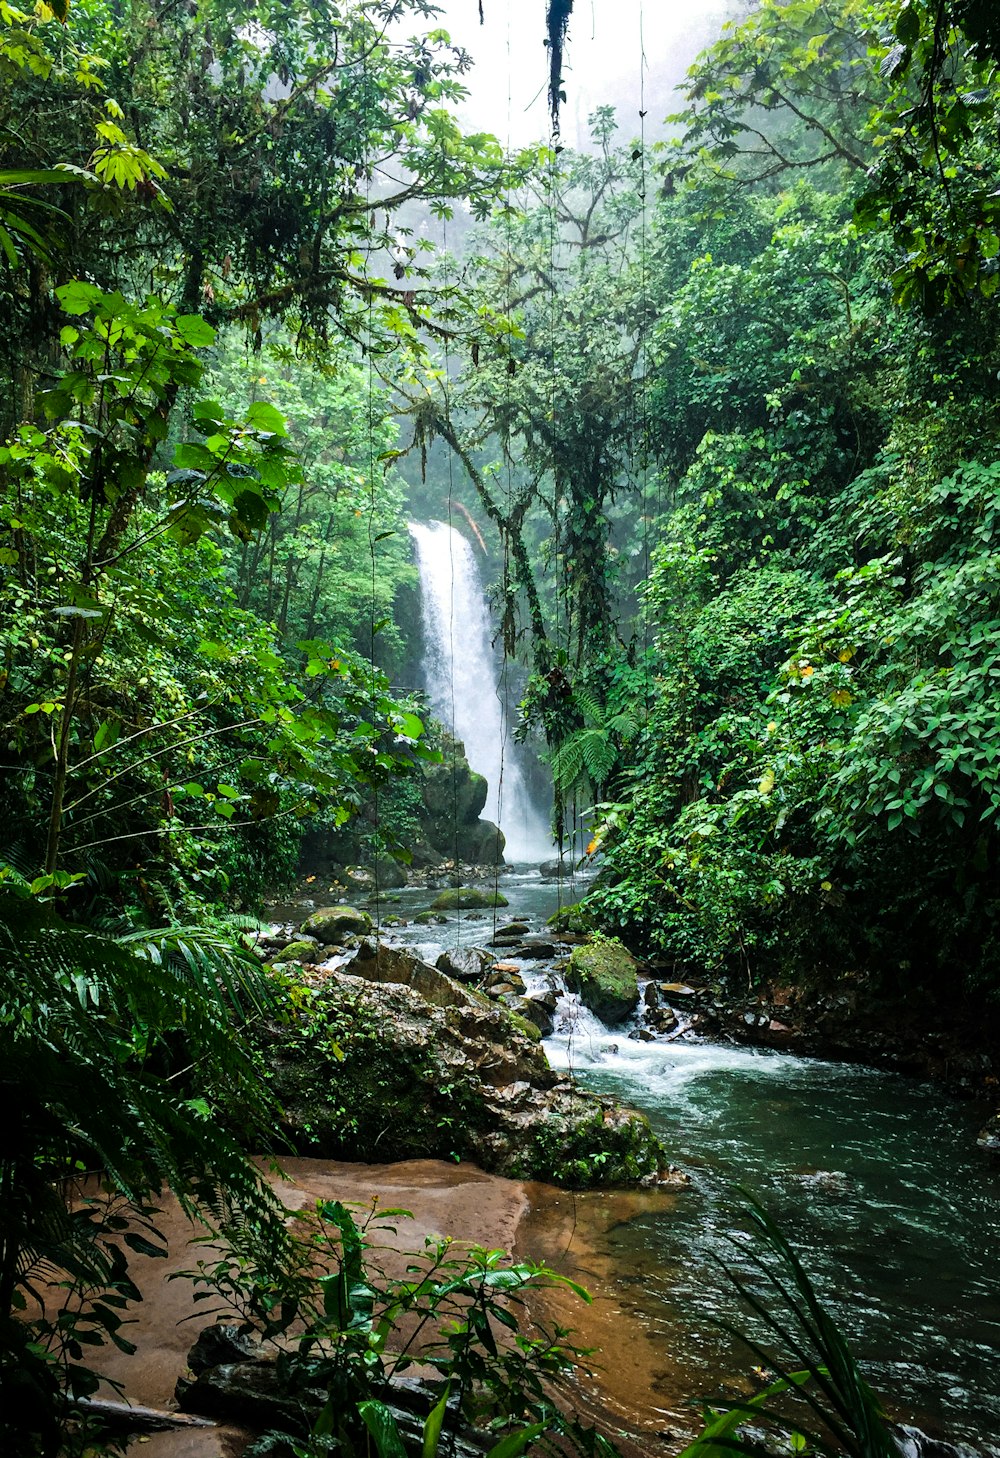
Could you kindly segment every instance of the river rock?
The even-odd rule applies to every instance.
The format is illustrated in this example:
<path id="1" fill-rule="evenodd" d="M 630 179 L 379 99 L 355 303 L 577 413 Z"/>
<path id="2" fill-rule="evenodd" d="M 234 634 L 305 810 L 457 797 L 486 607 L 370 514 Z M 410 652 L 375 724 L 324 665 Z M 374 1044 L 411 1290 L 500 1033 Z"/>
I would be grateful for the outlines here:
<path id="1" fill-rule="evenodd" d="M 519 921 L 513 921 L 497 928 L 496 939 L 503 938 L 519 939 L 530 932 L 530 927 L 527 922 Z"/>
<path id="2" fill-rule="evenodd" d="M 372 928 L 372 920 L 368 913 L 345 904 L 321 908 L 315 911 L 302 923 L 301 932 L 306 935 L 316 937 L 321 943 L 335 944 L 350 936 L 365 935 Z"/>
<path id="3" fill-rule="evenodd" d="M 505 965 L 502 970 L 498 967 L 486 980 L 485 989 L 491 996 L 501 996 L 508 993 L 524 994 L 526 988 L 524 981 L 518 970 Z"/>
<path id="4" fill-rule="evenodd" d="M 578 993 L 585 1005 L 606 1023 L 620 1022 L 634 1010 L 639 1000 L 636 962 L 621 944 L 607 939 L 574 948 L 566 972 L 566 984 L 570 990 Z"/>
<path id="5" fill-rule="evenodd" d="M 431 904 L 431 909 L 435 911 L 469 910 L 508 906 L 507 898 L 497 890 L 485 890 L 473 887 L 458 886 L 446 889 L 439 894 Z"/>
<path id="6" fill-rule="evenodd" d="M 374 866 L 354 865 L 343 868 L 338 874 L 350 890 L 360 890 L 372 893 L 401 888 L 407 885 L 407 876 L 403 867 L 390 856 L 377 858 Z"/>
<path id="7" fill-rule="evenodd" d="M 977 1138 L 978 1147 L 992 1154 L 1000 1154 L 1000 1112 L 993 1115 L 980 1131 Z"/>
<path id="8" fill-rule="evenodd" d="M 963 1443 L 955 1443 L 932 1437 L 914 1425 L 890 1424 L 890 1431 L 894 1442 L 902 1458 L 980 1458 L 980 1452 L 970 1445 Z"/>
<path id="9" fill-rule="evenodd" d="M 241 1424 L 258 1430 L 273 1429 L 298 1437 L 307 1436 L 311 1427 L 309 1408 L 322 1406 L 322 1394 L 315 1394 L 303 1401 L 303 1394 L 291 1395 L 272 1360 L 221 1364 L 202 1371 L 193 1382 L 180 1381 L 176 1395 L 181 1410 Z"/>
<path id="10" fill-rule="evenodd" d="M 271 961 L 276 964 L 295 962 L 309 964 L 316 962 L 318 955 L 318 950 L 316 942 L 310 939 L 297 939 L 290 942 L 280 951 L 273 955 Z"/>
<path id="11" fill-rule="evenodd" d="M 436 967 L 401 949 L 365 938 L 361 943 L 355 958 L 342 969 L 348 975 L 362 977 L 372 983 L 394 983 L 410 987 L 434 1007 L 479 1006 L 488 1005 L 487 999 L 477 992 L 462 986 Z"/>
<path id="12" fill-rule="evenodd" d="M 539 867 L 539 874 L 542 879 L 561 879 L 570 878 L 573 874 L 572 864 L 565 860 L 553 859 L 541 863 Z"/>
<path id="13" fill-rule="evenodd" d="M 378 986 L 335 970 L 306 1007 L 295 1010 L 288 1021 L 255 1025 L 254 1035 L 271 1072 L 273 1090 L 284 1117 L 283 1131 L 297 1153 L 366 1162 L 416 1158 L 469 1159 L 490 1172 L 582 1188 L 654 1180 L 669 1161 L 645 1118 L 605 1098 L 576 1088 L 550 1067 L 541 1046 L 522 1035 L 510 1013 L 498 1004 L 432 1006 L 412 986 L 388 981 Z M 531 1086 L 528 1102 L 513 1100 L 504 1092 L 520 1082 Z"/>
<path id="14" fill-rule="evenodd" d="M 458 947 L 443 951 L 436 961 L 436 967 L 447 976 L 462 982 L 480 982 L 495 966 L 495 959 L 491 953 L 481 948 L 465 947 Z"/>
<path id="15" fill-rule="evenodd" d="M 221 1365 L 247 1362 L 258 1358 L 260 1354 L 258 1340 L 235 1324 L 223 1322 L 204 1328 L 188 1353 L 187 1364 L 191 1372 L 197 1376 L 204 1371 Z"/>
<path id="16" fill-rule="evenodd" d="M 561 908 L 548 918 L 547 925 L 558 933 L 567 933 L 584 934 L 593 930 L 593 918 L 581 903 L 575 903 Z"/>
<path id="17" fill-rule="evenodd" d="M 513 1012 L 538 1029 L 539 1035 L 544 1038 L 552 1033 L 554 1026 L 554 1008 L 549 1008 L 541 998 L 514 996 L 509 1004 Z"/>

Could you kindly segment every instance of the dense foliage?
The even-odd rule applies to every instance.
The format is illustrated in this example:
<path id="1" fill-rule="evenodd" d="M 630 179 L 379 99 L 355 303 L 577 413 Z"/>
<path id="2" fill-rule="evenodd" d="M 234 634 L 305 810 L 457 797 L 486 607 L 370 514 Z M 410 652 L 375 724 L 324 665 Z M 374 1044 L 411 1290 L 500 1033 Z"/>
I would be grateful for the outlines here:
<path id="1" fill-rule="evenodd" d="M 696 61 L 668 143 L 623 140 L 608 107 L 593 114 L 591 149 L 506 155 L 491 136 L 464 136 L 451 113 L 468 63 L 422 0 L 366 0 L 349 5 L 82 3 L 0 8 L 0 723 L 3 731 L 0 1061 L 8 1101 L 26 1115 L 0 1148 L 0 1385 L 31 1397 L 17 1452 L 56 1450 L 63 1401 L 90 1390 L 80 1343 L 119 1339 L 120 1307 L 134 1295 L 115 1224 L 65 1214 L 65 1182 L 96 1165 L 136 1211 L 163 1184 L 190 1201 L 225 1182 L 265 1230 L 269 1211 L 224 1124 L 232 1100 L 264 1113 L 238 1032 L 268 994 L 233 929 L 205 928 L 292 876 L 304 825 L 363 823 L 351 845 L 401 854 L 417 831 L 410 773 L 427 750 L 418 705 L 394 688 L 415 654 L 406 501 L 448 500 L 495 552 L 499 636 L 524 677 L 522 736 L 544 741 L 560 835 L 581 809 L 605 868 L 586 915 L 687 973 L 800 981 L 850 973 L 883 993 L 930 989 L 989 1007 L 998 991 L 1000 717 L 998 27 L 987 0 L 764 0 Z M 38 1270 L 65 1271 L 81 1313 L 51 1326 L 22 1319 Z M 479 224 L 462 256 L 434 261 L 418 209 L 446 220 L 458 204 Z M 410 440 L 437 483 L 403 484 Z M 559 40 L 571 5 L 550 6 Z"/>

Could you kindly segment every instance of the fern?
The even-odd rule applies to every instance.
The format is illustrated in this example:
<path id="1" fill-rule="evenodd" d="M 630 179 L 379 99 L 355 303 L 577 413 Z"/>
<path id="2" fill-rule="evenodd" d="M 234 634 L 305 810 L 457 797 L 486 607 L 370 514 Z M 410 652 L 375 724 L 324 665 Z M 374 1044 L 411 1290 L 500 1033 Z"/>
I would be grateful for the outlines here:
<path id="1" fill-rule="evenodd" d="M 58 1371 L 40 1352 L 46 1341 L 63 1346 L 72 1365 L 83 1354 L 79 1343 L 111 1339 L 122 1345 L 109 1296 L 89 1304 L 102 1330 L 68 1338 L 85 1317 L 31 1322 L 13 1319 L 41 1280 L 64 1279 L 78 1292 L 112 1287 L 122 1303 L 131 1291 L 121 1246 L 110 1240 L 100 1220 L 68 1207 L 65 1194 L 82 1170 L 96 1170 L 142 1220 L 149 1197 L 168 1187 L 193 1217 L 209 1202 L 224 1220 L 240 1210 L 265 1225 L 276 1207 L 226 1122 L 227 1110 L 242 1129 L 268 1127 L 270 1108 L 238 1032 L 241 1021 L 271 1005 L 265 977 L 254 956 L 215 933 L 192 927 L 136 932 L 118 939 L 66 922 L 9 878 L 0 885 L 0 1086 L 7 1108 L 16 1111 L 0 1133 L 0 1408 L 16 1409 L 15 1388 L 29 1366 L 36 1392 L 47 1392 L 54 1411 L 60 1402 Z M 63 1374 L 75 1391 L 88 1391 L 87 1369 L 70 1365 Z M 148 1250 L 146 1238 L 126 1229 L 123 1240 Z"/>

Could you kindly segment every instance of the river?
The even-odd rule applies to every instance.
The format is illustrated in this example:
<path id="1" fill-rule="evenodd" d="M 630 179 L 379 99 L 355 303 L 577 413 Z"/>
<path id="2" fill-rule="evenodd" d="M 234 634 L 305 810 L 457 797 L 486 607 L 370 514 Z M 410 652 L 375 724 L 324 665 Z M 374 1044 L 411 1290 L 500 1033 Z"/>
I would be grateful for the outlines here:
<path id="1" fill-rule="evenodd" d="M 541 1197 L 533 1229 L 543 1259 L 565 1254 L 564 1232 L 571 1229 L 584 1250 L 576 1274 L 596 1274 L 620 1328 L 625 1315 L 634 1352 L 604 1382 L 623 1418 L 644 1416 L 646 1430 L 684 1431 L 692 1425 L 687 1397 L 716 1395 L 725 1376 L 748 1371 L 755 1360 L 712 1324 L 715 1317 L 744 1320 L 718 1259 L 734 1260 L 733 1234 L 740 1231 L 738 1186 L 754 1192 L 785 1228 L 875 1386 L 894 1411 L 928 1429 L 999 1453 L 1000 1415 L 1000 1307 L 995 1254 L 1000 1243 L 1000 1173 L 975 1147 L 982 1110 L 951 1100 L 931 1085 L 886 1072 L 697 1040 L 633 1043 L 625 1030 L 608 1031 L 569 996 L 560 1002 L 562 1026 L 545 1044 L 551 1063 L 572 1069 L 581 1082 L 644 1110 L 692 1186 L 674 1198 L 616 1203 L 612 1197 Z M 572 901 L 580 890 L 543 882 L 526 868 L 500 878 L 511 907 L 497 916 L 540 923 L 559 901 Z M 492 934 L 492 916 L 451 920 L 447 927 L 399 929 L 391 934 L 432 959 L 444 943 L 485 941 Z M 427 895 L 407 890 L 390 909 L 402 914 Z M 528 984 L 544 976 L 533 963 L 524 963 Z"/>

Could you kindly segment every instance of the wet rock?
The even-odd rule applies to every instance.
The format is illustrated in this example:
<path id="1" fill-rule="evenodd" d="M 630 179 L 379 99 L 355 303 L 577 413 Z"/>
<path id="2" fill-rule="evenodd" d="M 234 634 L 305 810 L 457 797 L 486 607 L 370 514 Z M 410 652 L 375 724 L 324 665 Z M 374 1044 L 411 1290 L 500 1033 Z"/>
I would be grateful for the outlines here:
<path id="1" fill-rule="evenodd" d="M 391 857 L 379 857 L 373 866 L 356 865 L 344 867 L 338 874 L 350 890 L 360 890 L 372 893 L 404 887 L 407 883 L 407 876 L 403 867 Z"/>
<path id="2" fill-rule="evenodd" d="M 655 982 L 648 982 L 645 987 L 642 994 L 642 998 L 644 1005 L 647 1009 L 651 1008 L 655 1008 L 659 1006 L 659 992 Z"/>
<path id="3" fill-rule="evenodd" d="M 580 902 L 561 908 L 548 918 L 547 925 L 558 933 L 573 933 L 580 934 L 590 932 L 593 928 L 593 920 L 591 915 Z"/>
<path id="4" fill-rule="evenodd" d="M 516 955 L 525 960 L 547 960 L 557 955 L 559 946 L 551 939 L 536 935 L 529 935 L 520 939 L 517 945 Z"/>
<path id="5" fill-rule="evenodd" d="M 259 1358 L 259 1345 L 257 1339 L 233 1324 L 222 1322 L 203 1330 L 188 1353 L 187 1364 L 191 1372 L 197 1376 L 208 1369 L 226 1364 L 241 1363 Z"/>
<path id="6" fill-rule="evenodd" d="M 985 1124 L 978 1134 L 977 1141 L 978 1148 L 995 1155 L 1000 1155 L 1000 1113 L 997 1113 Z"/>
<path id="7" fill-rule="evenodd" d="M 524 994 L 527 986 L 518 971 L 504 964 L 503 970 L 499 968 L 488 976 L 485 981 L 485 990 L 492 995 L 499 996 L 508 993 Z"/>
<path id="8" fill-rule="evenodd" d="M 632 1012 L 639 1000 L 636 962 L 621 944 L 610 940 L 602 939 L 598 942 L 574 948 L 566 974 L 566 983 L 570 990 L 578 993 L 585 1005 L 606 1023 L 619 1022 Z"/>
<path id="9" fill-rule="evenodd" d="M 893 1439 L 902 1458 L 980 1458 L 979 1451 L 966 1443 L 953 1443 L 932 1437 L 913 1425 L 893 1424 L 890 1428 Z"/>
<path id="10" fill-rule="evenodd" d="M 436 963 L 436 967 L 447 976 L 462 982 L 478 982 L 496 967 L 495 959 L 491 953 L 480 948 L 467 948 L 459 947 L 442 952 Z"/>
<path id="11" fill-rule="evenodd" d="M 284 1131 L 297 1153 L 369 1162 L 424 1157 L 469 1159 L 490 1172 L 583 1188 L 655 1180 L 668 1160 L 644 1117 L 576 1087 L 552 1070 L 536 1038 L 539 1030 L 498 1004 L 432 1006 L 411 986 L 389 981 L 375 986 L 362 978 L 333 971 L 307 1009 L 300 1009 L 289 1024 L 276 1022 L 254 1029 L 262 1054 L 271 1069 L 275 1098 L 284 1112 Z M 503 1092 L 521 1082 L 533 1091 L 526 1103 Z"/>
<path id="12" fill-rule="evenodd" d="M 531 931 L 528 922 L 513 921 L 498 928 L 496 932 L 496 938 L 509 938 L 514 940 L 518 940 Z"/>
<path id="13" fill-rule="evenodd" d="M 510 1002 L 511 1010 L 539 1030 L 539 1035 L 544 1038 L 552 1033 L 554 1026 L 553 1008 L 549 1008 L 541 999 L 533 997 L 515 997 Z"/>
<path id="14" fill-rule="evenodd" d="M 459 859 L 476 865 L 491 866 L 502 864 L 504 859 L 505 837 L 498 825 L 486 820 L 478 820 L 472 825 L 460 828 L 456 840 L 456 848 Z"/>
<path id="15" fill-rule="evenodd" d="M 346 974 L 363 978 L 374 983 L 394 983 L 410 987 L 434 1007 L 481 1006 L 486 1004 L 486 999 L 476 992 L 461 985 L 430 964 L 399 948 L 391 947 L 384 943 L 366 939 L 361 942 L 355 957 L 344 969 Z"/>
<path id="16" fill-rule="evenodd" d="M 540 864 L 539 871 L 541 878 L 546 880 L 571 878 L 573 874 L 573 864 L 563 859 L 551 859 Z"/>
<path id="17" fill-rule="evenodd" d="M 282 964 L 292 962 L 310 964 L 316 962 L 318 955 L 318 948 L 316 942 L 310 939 L 298 939 L 290 942 L 270 959 L 276 964 Z"/>
<path id="18" fill-rule="evenodd" d="M 647 1015 L 648 1026 L 655 1032 L 662 1035 L 672 1032 L 679 1026 L 679 1021 L 673 1010 L 667 1007 L 652 1009 Z"/>
<path id="19" fill-rule="evenodd" d="M 316 909 L 302 924 L 301 932 L 308 936 L 313 936 L 323 943 L 338 943 L 350 936 L 364 935 L 371 930 L 372 920 L 368 913 L 345 904 Z"/>
<path id="20" fill-rule="evenodd" d="M 309 1407 L 322 1407 L 322 1393 L 314 1394 L 312 1403 L 289 1394 L 272 1361 L 254 1361 L 219 1365 L 201 1372 L 193 1383 L 179 1384 L 177 1398 L 181 1410 L 260 1429 L 274 1428 L 298 1437 L 306 1437 L 310 1428 Z"/>
<path id="21" fill-rule="evenodd" d="M 457 886 L 442 891 L 431 904 L 431 910 L 440 912 L 451 910 L 471 910 L 506 906 L 508 902 L 506 897 L 497 890 L 485 890 L 473 887 Z"/>

